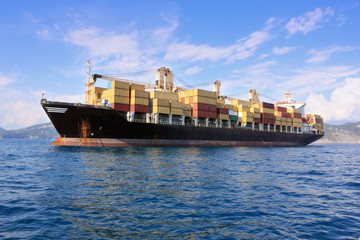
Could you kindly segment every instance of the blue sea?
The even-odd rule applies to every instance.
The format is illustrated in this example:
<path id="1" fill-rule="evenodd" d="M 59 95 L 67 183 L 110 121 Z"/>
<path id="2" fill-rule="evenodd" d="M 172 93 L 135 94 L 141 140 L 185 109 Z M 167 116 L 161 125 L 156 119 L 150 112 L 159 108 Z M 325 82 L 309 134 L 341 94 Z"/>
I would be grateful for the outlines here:
<path id="1" fill-rule="evenodd" d="M 233 147 L 213 148 L 198 147 L 184 148 L 90 148 L 49 146 L 50 140 L 0 139 L 0 239 L 7 239 L 359 239 L 360 232 L 360 145 L 334 144 L 314 144 L 306 147 L 266 148 Z"/>

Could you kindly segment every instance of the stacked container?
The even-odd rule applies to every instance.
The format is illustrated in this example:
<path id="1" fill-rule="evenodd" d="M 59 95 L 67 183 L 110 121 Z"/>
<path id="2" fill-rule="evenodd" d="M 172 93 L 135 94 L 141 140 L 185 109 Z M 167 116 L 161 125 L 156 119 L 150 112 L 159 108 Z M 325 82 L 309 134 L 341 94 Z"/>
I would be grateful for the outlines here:
<path id="1" fill-rule="evenodd" d="M 276 106 L 274 108 L 275 122 L 276 125 L 285 126 L 285 128 L 288 124 L 287 123 L 287 109 L 286 107 Z"/>
<path id="2" fill-rule="evenodd" d="M 147 92 L 143 90 L 137 90 L 133 89 L 132 91 L 131 89 L 130 100 L 130 111 L 133 112 L 148 113 L 149 111 L 149 92 Z"/>
<path id="3" fill-rule="evenodd" d="M 269 103 L 265 102 L 262 102 L 255 104 L 252 106 L 260 109 L 261 124 L 270 124 L 274 125 L 275 123 L 274 108 L 274 104 Z"/>
<path id="4" fill-rule="evenodd" d="M 254 123 L 258 123 L 257 124 L 261 123 L 261 119 L 260 108 L 253 106 L 250 107 L 250 113 L 251 111 L 254 115 Z"/>
<path id="5" fill-rule="evenodd" d="M 219 103 L 218 101 L 217 106 L 217 118 L 221 120 L 229 120 L 229 109 L 225 107 L 225 104 L 223 103 Z"/>
<path id="6" fill-rule="evenodd" d="M 176 101 L 178 100 L 174 101 L 170 100 L 170 114 L 175 115 L 182 116 L 184 113 L 184 104 L 180 102 Z"/>
<path id="7" fill-rule="evenodd" d="M 317 131 L 322 132 L 323 132 L 323 119 L 320 115 L 312 114 L 307 114 L 306 117 L 305 117 L 309 124 L 313 126 Z"/>
<path id="8" fill-rule="evenodd" d="M 238 121 L 238 109 L 232 105 L 226 104 L 225 107 L 226 108 L 229 110 L 229 120 L 234 121 Z"/>
<path id="9" fill-rule="evenodd" d="M 162 99 L 166 99 L 174 101 L 178 101 L 178 94 L 176 93 L 174 93 L 162 91 L 152 90 L 154 91 L 150 91 L 150 97 L 151 99 L 155 98 Z"/>
<path id="10" fill-rule="evenodd" d="M 153 113 L 166 114 L 170 114 L 170 100 L 166 99 L 152 98 L 154 99 L 150 99 L 150 112 Z"/>
<path id="11" fill-rule="evenodd" d="M 111 83 L 109 83 L 108 89 L 103 91 L 102 92 L 102 99 L 103 99 L 107 100 L 110 105 L 110 107 L 118 111 L 128 112 L 129 110 L 130 98 L 130 84 L 125 82 L 117 81 L 111 81 Z"/>
<path id="12" fill-rule="evenodd" d="M 195 90 L 190 90 L 181 92 L 179 93 L 179 97 L 182 103 L 189 104 L 192 106 L 192 117 L 206 118 L 215 119 L 217 118 L 217 100 L 216 93 L 214 92 L 198 89 L 193 89 Z"/>
<path id="13" fill-rule="evenodd" d="M 287 111 L 290 115 L 292 122 L 292 127 L 302 128 L 303 127 L 302 122 L 302 113 L 301 109 L 289 108 L 287 108 Z"/>

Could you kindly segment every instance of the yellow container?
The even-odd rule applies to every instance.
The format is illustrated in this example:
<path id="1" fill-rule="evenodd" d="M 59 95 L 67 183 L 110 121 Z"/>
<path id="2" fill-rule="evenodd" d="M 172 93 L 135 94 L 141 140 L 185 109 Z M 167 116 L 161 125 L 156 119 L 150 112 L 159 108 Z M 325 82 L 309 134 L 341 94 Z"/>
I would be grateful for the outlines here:
<path id="1" fill-rule="evenodd" d="M 128 104 L 130 103 L 130 99 L 128 97 L 118 96 L 110 96 L 102 99 L 107 99 L 109 104 L 116 103 L 124 104 Z"/>
<path id="2" fill-rule="evenodd" d="M 254 118 L 261 118 L 261 114 L 259 113 L 254 113 Z"/>
<path id="3" fill-rule="evenodd" d="M 231 100 L 231 103 L 229 104 L 237 106 L 243 104 L 243 105 L 247 105 L 249 107 L 251 105 L 249 101 L 239 100 L 241 99 L 234 99 L 236 100 Z"/>
<path id="4" fill-rule="evenodd" d="M 251 117 L 242 117 L 242 122 L 252 123 L 253 122 L 253 118 Z"/>
<path id="5" fill-rule="evenodd" d="M 154 99 L 150 99 L 150 103 L 152 103 L 149 105 L 156 106 L 161 106 L 165 107 L 170 108 L 170 100 L 165 99 L 161 99 L 155 98 Z"/>
<path id="6" fill-rule="evenodd" d="M 150 91 L 150 98 L 169 99 L 168 100 L 178 101 L 179 97 L 180 96 L 176 93 L 167 92 L 154 90 L 152 91 Z M 183 93 L 182 91 L 181 93 Z"/>
<path id="7" fill-rule="evenodd" d="M 217 99 L 217 103 L 225 104 L 225 99 Z"/>
<path id="8" fill-rule="evenodd" d="M 145 91 L 145 85 L 139 84 L 130 83 L 130 90 L 138 90 Z"/>
<path id="9" fill-rule="evenodd" d="M 212 105 L 217 105 L 216 98 L 211 98 L 199 96 L 194 96 L 193 99 L 193 103 L 200 103 Z"/>
<path id="10" fill-rule="evenodd" d="M 128 90 L 130 89 L 130 84 L 126 82 L 118 81 L 111 81 L 111 88 L 123 89 Z"/>
<path id="11" fill-rule="evenodd" d="M 217 102 L 217 108 L 225 108 L 225 104 Z"/>
<path id="12" fill-rule="evenodd" d="M 184 110 L 184 116 L 189 117 L 193 116 L 191 114 L 191 110 Z"/>
<path id="13" fill-rule="evenodd" d="M 154 106 L 151 107 L 153 108 L 149 108 L 152 110 L 152 113 L 169 114 L 170 114 L 170 108 L 168 107 L 158 106 L 154 105 Z"/>
<path id="14" fill-rule="evenodd" d="M 254 113 L 248 112 L 239 112 L 238 115 L 238 117 L 249 118 L 253 118 L 254 117 Z"/>
<path id="15" fill-rule="evenodd" d="M 178 115 L 182 116 L 184 112 L 184 110 L 183 109 L 175 108 L 171 108 L 170 113 L 170 114 L 174 115 Z"/>
<path id="16" fill-rule="evenodd" d="M 273 109 L 265 108 L 260 108 L 260 113 L 263 113 L 274 114 L 274 110 Z"/>
<path id="17" fill-rule="evenodd" d="M 239 107 L 234 106 L 234 108 L 236 108 L 238 112 L 250 112 L 250 108 L 248 107 L 244 107 L 244 105 L 240 105 Z"/>
<path id="18" fill-rule="evenodd" d="M 193 95 L 196 96 L 200 96 L 210 98 L 215 98 L 216 100 L 216 92 L 209 91 L 200 89 L 193 89 Z"/>
<path id="19" fill-rule="evenodd" d="M 287 112 L 290 113 L 297 113 L 301 114 L 302 113 L 301 109 L 297 109 L 289 107 L 288 109 L 287 107 Z"/>
<path id="20" fill-rule="evenodd" d="M 229 120 L 229 115 L 227 114 L 218 114 L 218 118 L 221 120 Z"/>
<path id="21" fill-rule="evenodd" d="M 188 110 L 191 111 L 191 105 L 187 104 L 183 104 L 183 108 L 184 110 Z"/>
<path id="22" fill-rule="evenodd" d="M 120 89 L 112 88 L 113 89 L 108 89 L 103 91 L 102 94 L 102 98 L 103 98 L 111 96 L 118 96 L 129 97 L 129 90 L 124 89 Z"/>
<path id="23" fill-rule="evenodd" d="M 225 108 L 231 110 L 232 111 L 236 111 L 234 108 L 234 106 L 230 104 L 225 104 Z"/>
<path id="24" fill-rule="evenodd" d="M 250 107 L 250 112 L 256 113 L 260 113 L 260 108 L 254 107 Z"/>
<path id="25" fill-rule="evenodd" d="M 130 104 L 133 105 L 143 105 L 148 106 L 149 104 L 149 99 L 145 98 L 134 97 L 133 99 L 133 96 L 130 100 Z"/>
<path id="26" fill-rule="evenodd" d="M 183 106 L 184 104 L 180 102 L 176 101 L 170 101 L 171 108 L 178 108 L 183 109 Z"/>
<path id="27" fill-rule="evenodd" d="M 138 97 L 141 98 L 145 98 L 149 99 L 150 94 L 148 94 L 150 93 L 145 91 L 139 90 L 134 90 L 136 89 L 132 90 L 131 91 L 131 98 L 135 97 L 138 98 Z"/>

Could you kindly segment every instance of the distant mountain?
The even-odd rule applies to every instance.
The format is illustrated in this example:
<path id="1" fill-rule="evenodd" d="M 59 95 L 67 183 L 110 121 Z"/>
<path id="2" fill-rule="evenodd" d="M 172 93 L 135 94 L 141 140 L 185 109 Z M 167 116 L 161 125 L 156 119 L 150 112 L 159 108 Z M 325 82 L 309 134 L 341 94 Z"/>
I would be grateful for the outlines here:
<path id="1" fill-rule="evenodd" d="M 0 132 L 6 131 L 6 130 L 0 127 Z"/>
<path id="2" fill-rule="evenodd" d="M 39 124 L 31 126 L 26 128 L 15 130 L 8 130 L 0 131 L 0 138 L 13 138 L 32 139 L 38 138 L 41 139 L 55 139 L 59 136 L 55 129 L 52 123 L 47 123 L 45 124 Z"/>
<path id="3" fill-rule="evenodd" d="M 324 128 L 325 136 L 316 143 L 360 143 L 360 122 L 351 122 L 353 123 L 348 123 L 340 125 L 338 125 L 324 124 Z"/>

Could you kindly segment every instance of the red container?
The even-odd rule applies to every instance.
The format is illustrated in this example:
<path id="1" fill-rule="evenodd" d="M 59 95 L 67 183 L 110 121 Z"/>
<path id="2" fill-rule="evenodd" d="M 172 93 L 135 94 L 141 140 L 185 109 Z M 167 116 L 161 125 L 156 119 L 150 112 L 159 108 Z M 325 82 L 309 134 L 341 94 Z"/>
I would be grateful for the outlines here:
<path id="1" fill-rule="evenodd" d="M 275 119 L 275 116 L 273 114 L 265 113 L 260 113 L 261 119 L 271 119 L 271 120 Z"/>
<path id="2" fill-rule="evenodd" d="M 259 105 L 260 107 L 265 108 L 274 109 L 274 104 L 269 103 L 265 102 L 260 102 Z"/>
<path id="3" fill-rule="evenodd" d="M 113 103 L 109 106 L 112 106 L 110 107 L 118 111 L 127 112 L 129 111 L 129 106 L 130 105 L 126 104 Z"/>
<path id="4" fill-rule="evenodd" d="M 217 110 L 217 109 L 215 105 L 204 104 L 200 103 L 196 103 L 194 104 L 193 105 L 193 110 L 206 111 L 215 112 L 216 114 Z"/>
<path id="5" fill-rule="evenodd" d="M 216 112 L 212 112 L 199 110 L 194 110 L 193 113 L 193 117 L 206 118 L 208 118 L 215 119 L 217 116 Z"/>
<path id="6" fill-rule="evenodd" d="M 291 117 L 294 118 L 302 118 L 302 114 L 298 113 L 291 113 Z"/>
<path id="7" fill-rule="evenodd" d="M 130 110 L 131 112 L 135 112 L 148 113 L 149 111 L 149 107 L 144 105 L 140 105 L 134 104 L 130 106 Z"/>
<path id="8" fill-rule="evenodd" d="M 261 119 L 259 118 L 254 118 L 254 122 L 258 124 L 261 123 Z"/>
<path id="9" fill-rule="evenodd" d="M 284 107 L 278 106 L 274 106 L 274 110 L 279 112 L 286 113 L 287 113 L 287 109 Z"/>
<path id="10" fill-rule="evenodd" d="M 229 114 L 229 109 L 223 108 L 217 108 L 217 113 L 220 114 Z"/>
<path id="11" fill-rule="evenodd" d="M 181 98 L 181 102 L 184 103 L 185 103 L 185 98 Z"/>

